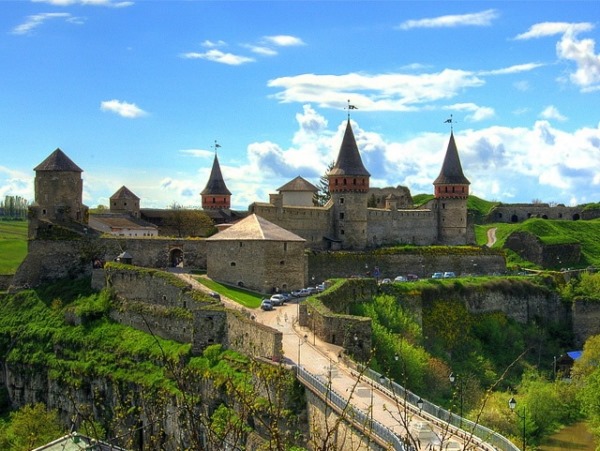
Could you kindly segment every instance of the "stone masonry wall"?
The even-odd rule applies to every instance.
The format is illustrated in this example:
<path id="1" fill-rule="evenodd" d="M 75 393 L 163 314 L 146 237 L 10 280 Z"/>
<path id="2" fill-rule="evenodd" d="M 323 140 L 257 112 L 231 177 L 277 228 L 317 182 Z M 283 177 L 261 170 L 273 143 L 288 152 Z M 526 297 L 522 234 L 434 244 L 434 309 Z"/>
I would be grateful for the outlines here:
<path id="1" fill-rule="evenodd" d="M 416 252 L 412 254 L 403 253 L 391 254 L 360 252 L 353 253 L 349 252 L 321 252 L 308 255 L 308 275 L 311 280 L 314 275 L 316 282 L 332 278 L 371 275 L 376 265 L 380 271 L 379 279 L 388 278 L 392 279 L 399 275 L 415 274 L 421 278 L 429 278 L 433 272 L 454 271 L 456 275 L 475 274 L 503 274 L 506 270 L 506 263 L 503 255 L 493 252 L 489 252 L 469 254 L 420 254 Z"/>
<path id="2" fill-rule="evenodd" d="M 577 300 L 573 303 L 571 311 L 572 315 L 573 329 L 575 336 L 575 341 L 578 346 L 583 346 L 584 343 L 589 337 L 600 334 L 600 302 L 596 301 L 581 300 Z"/>
<path id="3" fill-rule="evenodd" d="M 437 221 L 436 215 L 430 210 L 419 210 L 415 209 L 407 210 L 396 210 L 368 209 L 368 228 L 367 230 L 369 247 L 378 247 L 402 244 L 423 245 L 429 245 L 437 242 L 438 238 Z"/>
<path id="4" fill-rule="evenodd" d="M 283 333 L 272 328 L 256 322 L 236 310 L 227 310 L 227 321 L 226 340 L 225 345 L 230 348 L 246 354 L 258 357 L 263 357 L 275 361 L 280 361 L 283 355 L 282 345 Z"/>

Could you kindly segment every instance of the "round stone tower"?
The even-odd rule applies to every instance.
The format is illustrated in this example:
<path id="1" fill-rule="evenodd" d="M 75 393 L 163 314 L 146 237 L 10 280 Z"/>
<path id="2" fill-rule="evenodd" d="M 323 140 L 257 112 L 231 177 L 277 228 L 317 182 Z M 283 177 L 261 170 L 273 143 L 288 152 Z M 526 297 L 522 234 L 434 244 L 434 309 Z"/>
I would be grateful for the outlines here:
<path id="1" fill-rule="evenodd" d="M 467 232 L 468 225 L 467 202 L 469 194 L 469 180 L 464 176 L 453 133 L 452 131 L 442 167 L 439 175 L 433 183 L 434 187 L 434 195 L 437 201 L 438 225 L 438 237 L 440 244 L 453 245 L 466 245 L 469 239 Z"/>
<path id="2" fill-rule="evenodd" d="M 227 188 L 222 175 L 217 155 L 215 152 L 213 164 L 209 179 L 205 188 L 201 193 L 202 207 L 205 210 L 229 210 L 231 201 L 231 193 Z"/>
<path id="3" fill-rule="evenodd" d="M 340 243 L 340 247 L 346 249 L 363 249 L 367 247 L 367 208 L 370 174 L 363 164 L 349 119 L 335 165 L 329 172 L 328 177 L 329 190 L 331 195 L 332 210 L 331 233 L 332 237 Z"/>

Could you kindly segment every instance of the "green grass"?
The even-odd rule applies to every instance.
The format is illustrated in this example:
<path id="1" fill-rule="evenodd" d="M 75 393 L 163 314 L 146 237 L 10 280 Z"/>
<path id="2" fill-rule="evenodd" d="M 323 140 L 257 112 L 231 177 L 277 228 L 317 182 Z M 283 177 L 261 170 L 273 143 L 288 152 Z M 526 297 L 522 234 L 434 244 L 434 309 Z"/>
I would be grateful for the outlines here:
<path id="1" fill-rule="evenodd" d="M 578 221 L 556 220 L 549 220 L 534 218 L 521 223 L 513 224 L 501 223 L 476 226 L 477 243 L 483 245 L 487 240 L 486 233 L 489 228 L 496 228 L 497 241 L 492 248 L 502 248 L 510 234 L 517 231 L 523 231 L 531 233 L 539 237 L 542 242 L 549 245 L 580 243 L 582 255 L 579 267 L 600 266 L 600 220 Z"/>
<path id="2" fill-rule="evenodd" d="M 25 257 L 27 253 L 27 221 L 0 221 L 0 256 L 0 274 L 5 275 L 14 274 Z"/>
<path id="3" fill-rule="evenodd" d="M 265 296 L 247 290 L 222 284 L 203 277 L 194 277 L 198 282 L 210 289 L 248 308 L 259 308 L 261 301 Z"/>

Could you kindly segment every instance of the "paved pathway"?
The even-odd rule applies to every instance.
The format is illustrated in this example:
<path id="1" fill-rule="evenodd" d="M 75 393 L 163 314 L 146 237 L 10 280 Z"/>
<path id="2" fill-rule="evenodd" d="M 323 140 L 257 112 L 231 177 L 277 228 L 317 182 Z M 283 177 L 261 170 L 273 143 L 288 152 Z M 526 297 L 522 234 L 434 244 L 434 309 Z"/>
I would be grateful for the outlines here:
<path id="1" fill-rule="evenodd" d="M 331 383 L 331 388 L 357 408 L 362 410 L 369 416 L 389 428 L 402 437 L 406 436 L 405 424 L 409 426 L 409 430 L 413 437 L 418 438 L 422 449 L 440 449 L 439 444 L 443 443 L 442 449 L 454 450 L 462 448 L 463 440 L 457 436 L 432 424 L 433 419 L 423 412 L 419 417 L 419 410 L 408 405 L 405 409 L 401 398 L 396 397 L 388 388 L 377 383 L 372 385 L 369 379 L 361 376 L 343 363 L 339 358 L 342 347 L 323 342 L 308 329 L 299 327 L 297 321 L 299 299 L 269 311 L 263 311 L 259 309 L 248 309 L 229 299 L 222 297 L 222 301 L 229 307 L 247 311 L 254 316 L 256 321 L 281 331 L 283 335 L 282 345 L 286 362 L 300 365 L 327 384 Z M 198 283 L 189 274 L 178 274 L 196 288 L 205 291 L 209 291 L 206 287 Z M 489 446 L 473 446 L 468 449 L 493 449 Z M 462 444 L 457 447 L 451 446 Z"/>

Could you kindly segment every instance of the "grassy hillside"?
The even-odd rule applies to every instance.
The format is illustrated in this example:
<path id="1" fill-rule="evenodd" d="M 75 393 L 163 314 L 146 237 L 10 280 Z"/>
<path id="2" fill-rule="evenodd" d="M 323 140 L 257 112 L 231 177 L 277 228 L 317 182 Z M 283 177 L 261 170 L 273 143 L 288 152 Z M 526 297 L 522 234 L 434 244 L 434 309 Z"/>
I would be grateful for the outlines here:
<path id="1" fill-rule="evenodd" d="M 27 221 L 0 221 L 0 254 L 3 258 L 0 258 L 0 274 L 14 274 L 16 270 L 26 255 L 27 251 Z"/>
<path id="2" fill-rule="evenodd" d="M 478 244 L 483 245 L 487 242 L 487 230 L 495 227 L 497 241 L 492 248 L 501 248 L 510 234 L 517 231 L 529 232 L 537 236 L 546 244 L 559 244 L 580 243 L 582 250 L 582 259 L 580 265 L 582 267 L 591 266 L 600 266 L 600 220 L 581 221 L 549 220 L 534 218 L 521 223 L 512 224 L 502 223 L 476 226 L 476 237 Z"/>

